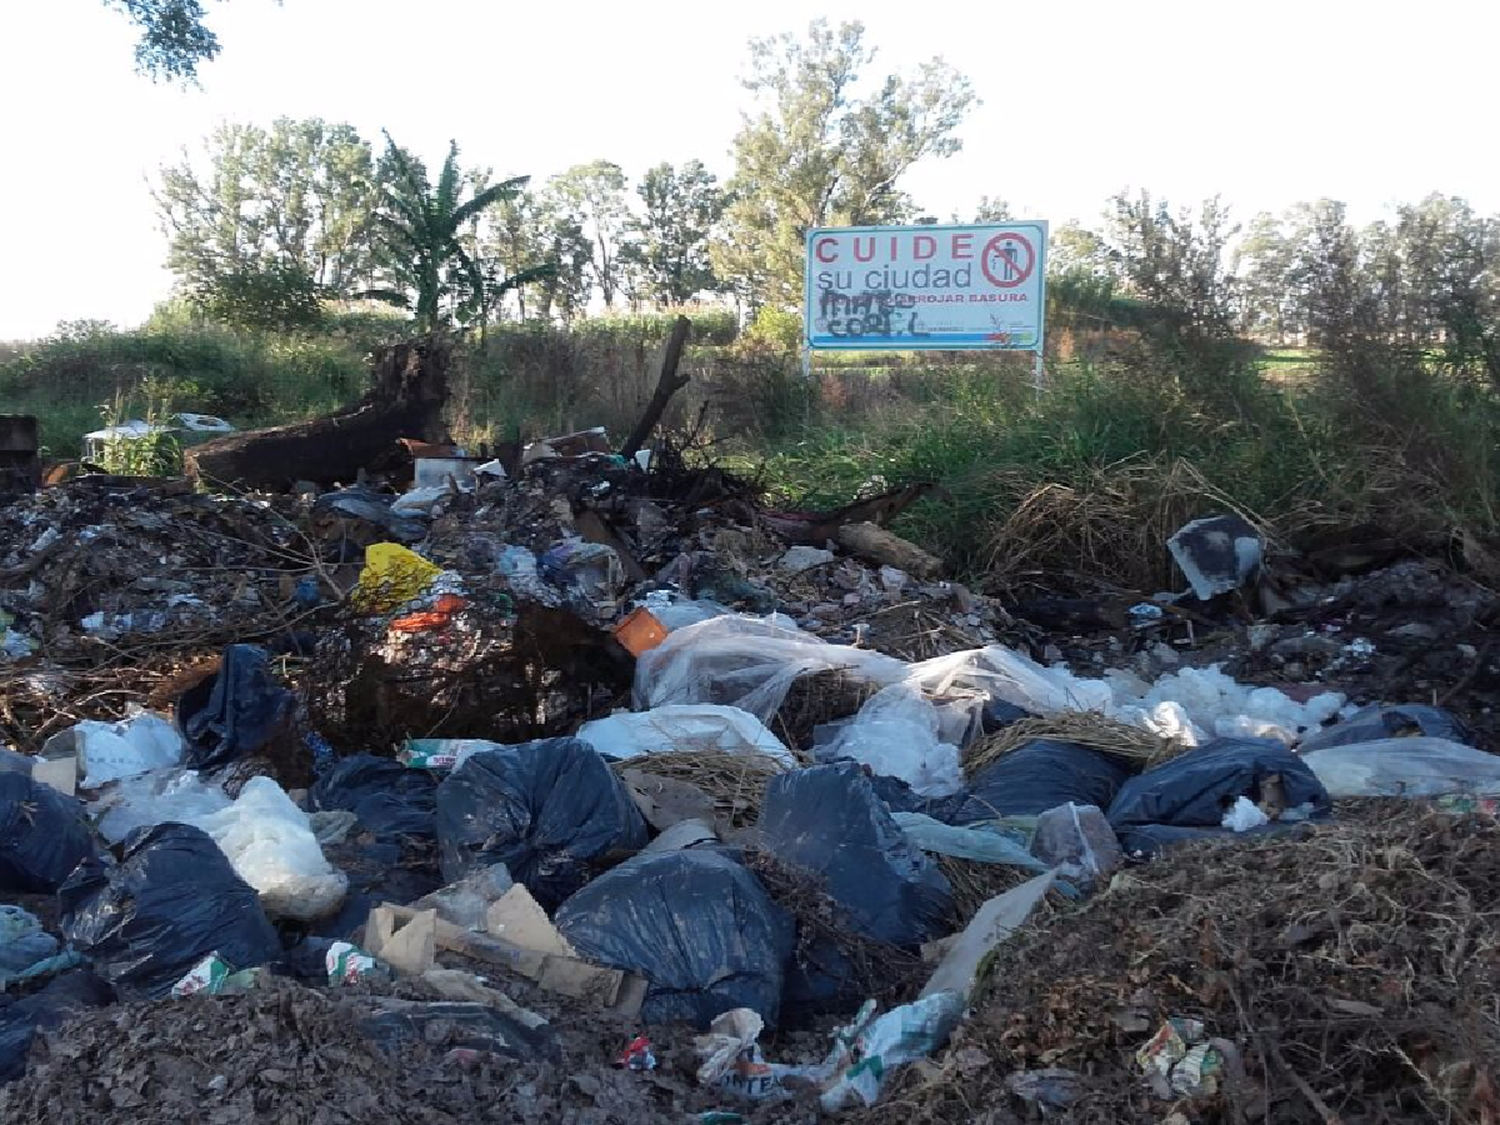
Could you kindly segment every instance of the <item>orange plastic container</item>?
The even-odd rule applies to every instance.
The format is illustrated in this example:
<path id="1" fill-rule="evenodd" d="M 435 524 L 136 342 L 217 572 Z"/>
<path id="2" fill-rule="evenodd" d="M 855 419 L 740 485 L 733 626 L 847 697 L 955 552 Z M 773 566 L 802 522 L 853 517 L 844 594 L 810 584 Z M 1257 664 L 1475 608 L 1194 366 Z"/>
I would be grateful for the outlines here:
<path id="1" fill-rule="evenodd" d="M 646 607 L 638 607 L 614 628 L 614 635 L 624 648 L 636 657 L 657 646 L 667 637 L 668 632 L 658 619 Z"/>

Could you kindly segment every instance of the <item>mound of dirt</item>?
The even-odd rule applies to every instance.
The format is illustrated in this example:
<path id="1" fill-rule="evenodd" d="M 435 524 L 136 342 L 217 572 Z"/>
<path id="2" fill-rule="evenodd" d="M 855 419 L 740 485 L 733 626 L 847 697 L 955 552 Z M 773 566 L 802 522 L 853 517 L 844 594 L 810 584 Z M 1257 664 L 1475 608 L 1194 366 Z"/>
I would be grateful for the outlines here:
<path id="1" fill-rule="evenodd" d="M 464 1024 L 427 1024 L 423 1041 L 381 1045 L 365 1022 L 387 996 L 423 999 L 420 983 L 362 984 L 339 990 L 312 989 L 283 978 L 270 978 L 248 993 L 115 1006 L 90 1013 L 38 1037 L 25 1078 L 0 1088 L 0 1121 L 44 1121 L 65 1125 L 184 1125 L 235 1125 L 263 1120 L 302 1125 L 452 1125 L 473 1122 L 569 1122 L 578 1125 L 678 1125 L 712 1109 L 735 1110 L 757 1125 L 807 1125 L 817 1119 L 816 1106 L 803 1101 L 756 1109 L 697 1083 L 692 1027 L 674 1025 L 647 1029 L 660 1066 L 652 1071 L 619 1070 L 611 1064 L 640 1028 L 621 1017 L 538 993 L 551 1023 L 536 1035 L 547 1043 L 545 1051 L 523 1051 L 520 1059 L 453 1049 L 469 1045 Z M 827 1048 L 824 1036 L 799 1032 L 768 1043 L 769 1049 L 815 1057 Z"/>
<path id="2" fill-rule="evenodd" d="M 888 1123 L 1033 1120 L 1041 1109 L 1010 1093 L 1018 1072 L 1061 1068 L 1076 1075 L 1047 1119 L 1084 1123 L 1220 1123 L 1493 1122 L 1500 1119 L 1500 1023 L 1494 1002 L 1500 988 L 1500 824 L 1490 817 L 1452 815 L 1425 805 L 1367 801 L 1354 817 L 1287 837 L 1193 845 L 1117 877 L 1109 890 L 1076 911 L 1046 915 L 995 955 L 974 1015 L 932 1067 L 910 1069 L 871 1120 Z M 1169 1016 L 1189 1016 L 1232 1047 L 1218 1093 L 1175 1102 L 1152 1093 L 1135 1056 Z"/>

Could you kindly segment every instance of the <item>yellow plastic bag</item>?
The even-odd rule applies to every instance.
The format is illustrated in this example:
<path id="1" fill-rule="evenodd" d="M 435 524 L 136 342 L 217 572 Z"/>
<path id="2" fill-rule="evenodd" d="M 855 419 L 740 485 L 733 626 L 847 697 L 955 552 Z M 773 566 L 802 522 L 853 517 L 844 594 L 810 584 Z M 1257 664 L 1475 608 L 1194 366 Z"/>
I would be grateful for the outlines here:
<path id="1" fill-rule="evenodd" d="M 422 594 L 442 572 L 441 568 L 402 546 L 388 542 L 370 545 L 366 550 L 366 562 L 351 597 L 352 604 L 362 612 L 377 613 L 388 612 Z"/>

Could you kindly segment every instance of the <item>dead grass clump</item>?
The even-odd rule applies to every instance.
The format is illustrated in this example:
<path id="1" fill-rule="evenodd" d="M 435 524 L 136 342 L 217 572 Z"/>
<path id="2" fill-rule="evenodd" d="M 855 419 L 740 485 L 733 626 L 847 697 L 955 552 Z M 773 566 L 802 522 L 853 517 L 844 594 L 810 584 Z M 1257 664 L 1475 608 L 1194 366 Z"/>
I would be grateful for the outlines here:
<path id="1" fill-rule="evenodd" d="M 857 677 L 845 669 L 826 669 L 798 677 L 793 681 L 782 704 L 773 718 L 771 728 L 795 753 L 810 750 L 815 728 L 823 724 L 851 717 L 880 690 L 879 686 Z"/>
<path id="2" fill-rule="evenodd" d="M 988 567 L 991 588 L 1008 588 L 1042 576 L 1053 589 L 1069 577 L 1141 591 L 1165 588 L 1174 582 L 1173 566 L 1165 542 L 1186 522 L 1216 512 L 1235 512 L 1273 539 L 1268 523 L 1235 503 L 1188 461 L 1140 457 L 1093 470 L 1079 486 L 1041 482 L 1015 471 L 1000 481 L 1000 491 L 1014 496 L 1010 514 L 990 536 Z"/>
<path id="3" fill-rule="evenodd" d="M 617 772 L 633 771 L 655 777 L 666 778 L 691 784 L 713 799 L 718 819 L 738 828 L 751 826 L 758 821 L 767 782 L 785 768 L 778 759 L 762 753 L 731 753 L 704 750 L 700 751 L 674 751 L 643 755 L 614 763 Z"/>
<path id="4" fill-rule="evenodd" d="M 870 1120 L 902 1124 L 972 1121 L 976 1106 L 1021 1109 L 1005 1088 L 1006 1077 L 1017 1072 L 1057 1066 L 1078 1075 L 1081 1098 L 1067 1110 L 1071 1122 L 1156 1125 L 1176 1109 L 1193 1121 L 1214 1125 L 1263 1120 L 1296 1125 L 1328 1125 L 1332 1122 L 1432 1122 L 1479 1125 L 1500 1119 L 1500 1021 L 1495 1006 L 1500 977 L 1500 823 L 1490 817 L 1450 815 L 1417 802 L 1383 802 L 1375 815 L 1303 830 L 1295 835 L 1187 845 L 1145 867 L 1119 874 L 1108 890 L 1080 908 L 1037 920 L 995 953 L 974 1016 L 957 1034 L 928 1081 L 913 1067 Z M 1133 1056 L 1170 1015 L 1201 1020 L 1209 1037 L 1229 1041 L 1243 1062 L 1244 1079 L 1226 1075 L 1217 1092 L 1174 1104 L 1157 1099 L 1145 1083 Z M 945 1065 L 983 1056 L 982 1069 Z"/>
<path id="5" fill-rule="evenodd" d="M 971 860 L 940 854 L 930 855 L 947 879 L 953 892 L 954 909 L 950 921 L 955 931 L 962 930 L 988 900 L 1010 890 L 1035 877 L 1037 873 L 1014 865 Z"/>
<path id="6" fill-rule="evenodd" d="M 838 997 L 828 999 L 829 1009 L 837 1011 L 872 997 L 889 1006 L 910 1000 L 930 970 L 916 953 L 859 935 L 845 910 L 827 894 L 820 879 L 813 873 L 787 865 L 764 851 L 748 851 L 745 862 L 763 884 L 771 898 L 795 919 L 797 931 L 796 962 L 804 968 L 829 967 L 830 950 L 846 961 L 848 975 Z"/>
<path id="7" fill-rule="evenodd" d="M 1007 754 L 1038 739 L 1048 739 L 1080 745 L 1126 761 L 1141 769 L 1148 768 L 1182 752 L 1186 747 L 1139 727 L 1124 723 L 1095 711 L 1068 711 L 1020 720 L 989 736 L 979 739 L 965 751 L 963 764 L 967 774 L 972 775 Z"/>

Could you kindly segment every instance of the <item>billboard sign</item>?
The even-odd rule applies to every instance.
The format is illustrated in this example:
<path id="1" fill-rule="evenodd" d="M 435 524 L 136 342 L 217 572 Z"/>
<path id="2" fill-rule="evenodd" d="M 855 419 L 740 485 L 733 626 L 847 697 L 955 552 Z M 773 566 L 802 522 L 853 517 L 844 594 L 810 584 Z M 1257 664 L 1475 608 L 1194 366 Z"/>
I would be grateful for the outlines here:
<path id="1" fill-rule="evenodd" d="M 807 234 L 804 319 L 807 345 L 810 349 L 905 350 L 1007 349 L 1041 352 L 1043 342 L 1047 222 L 1032 221 L 997 224 L 930 226 L 817 228 Z"/>

